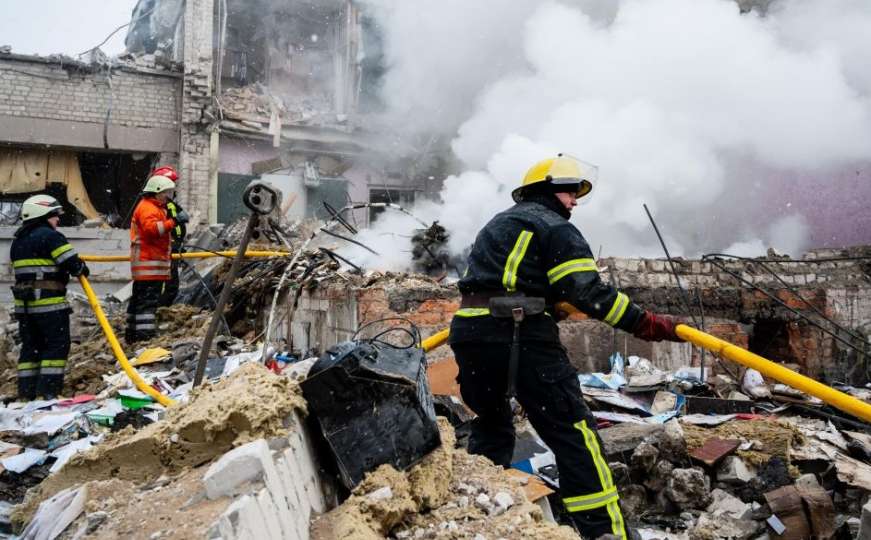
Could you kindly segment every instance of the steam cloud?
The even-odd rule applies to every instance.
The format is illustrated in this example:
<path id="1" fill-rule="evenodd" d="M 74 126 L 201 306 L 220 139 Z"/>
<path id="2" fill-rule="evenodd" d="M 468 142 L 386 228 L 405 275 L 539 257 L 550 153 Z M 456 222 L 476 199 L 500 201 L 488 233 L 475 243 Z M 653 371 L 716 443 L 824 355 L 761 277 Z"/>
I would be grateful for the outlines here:
<path id="1" fill-rule="evenodd" d="M 756 256 L 768 246 L 796 255 L 813 242 L 871 241 L 871 220 L 866 209 L 856 208 L 856 222 L 843 215 L 820 215 L 821 204 L 808 191 L 841 201 L 844 208 L 871 195 L 867 164 L 871 161 L 871 31 L 871 3 L 861 0 L 781 0 L 764 16 L 754 12 L 743 14 L 732 0 L 625 0 L 607 3 L 588 1 L 571 3 L 494 0 L 425 2 L 421 0 L 370 0 L 384 33 L 389 72 L 382 91 L 388 108 L 407 132 L 435 132 L 453 135 L 452 149 L 467 171 L 446 179 L 441 204 L 419 204 L 413 211 L 425 220 L 439 220 L 452 234 L 450 249 L 460 254 L 493 214 L 512 205 L 509 194 L 532 163 L 561 150 L 599 166 L 601 176 L 591 201 L 577 208 L 573 220 L 602 255 L 660 256 L 659 248 L 641 204 L 651 207 L 673 253 L 688 255 L 727 249 Z M 383 218 L 362 239 L 384 254 L 409 247 L 389 232 L 409 230 L 415 224 L 397 215 Z M 366 259 L 365 252 L 354 250 L 353 258 L 374 267 L 401 268 L 407 265 L 408 255 Z M 856 172 L 859 182 L 846 182 L 844 171 Z M 831 237 L 813 238 L 815 227 Z"/>

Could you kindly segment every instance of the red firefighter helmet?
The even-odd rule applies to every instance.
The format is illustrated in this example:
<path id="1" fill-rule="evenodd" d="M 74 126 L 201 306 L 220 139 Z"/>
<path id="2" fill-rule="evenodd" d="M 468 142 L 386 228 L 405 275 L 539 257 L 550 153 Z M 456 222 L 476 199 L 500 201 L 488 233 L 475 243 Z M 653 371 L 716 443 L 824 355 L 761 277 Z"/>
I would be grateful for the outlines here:
<path id="1" fill-rule="evenodd" d="M 178 174 L 174 167 L 170 166 L 161 166 L 153 171 L 150 176 L 162 176 L 167 178 L 173 181 L 173 182 L 177 182 L 178 178 Z"/>

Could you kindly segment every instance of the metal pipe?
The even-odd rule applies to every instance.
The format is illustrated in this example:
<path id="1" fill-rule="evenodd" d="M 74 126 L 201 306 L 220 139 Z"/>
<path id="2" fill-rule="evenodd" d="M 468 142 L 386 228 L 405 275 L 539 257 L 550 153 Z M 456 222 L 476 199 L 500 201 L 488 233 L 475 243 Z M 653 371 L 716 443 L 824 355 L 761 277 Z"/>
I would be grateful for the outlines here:
<path id="1" fill-rule="evenodd" d="M 222 318 L 224 309 L 232 290 L 232 286 L 240 267 L 242 259 L 245 257 L 248 244 L 259 221 L 259 217 L 256 213 L 252 213 L 249 219 L 240 243 L 240 247 L 235 256 L 225 280 L 224 286 L 219 297 L 211 320 L 202 344 L 194 378 L 193 387 L 199 386 L 202 382 L 210 350 L 218 325 Z"/>
<path id="2" fill-rule="evenodd" d="M 871 405 L 810 378 L 797 373 L 781 365 L 770 361 L 760 356 L 718 338 L 682 324 L 676 327 L 676 332 L 678 336 L 685 340 L 735 362 L 758 371 L 764 375 L 819 399 L 836 408 L 867 422 L 871 422 Z"/>
<path id="3" fill-rule="evenodd" d="M 162 405 L 168 407 L 176 404 L 175 401 L 157 391 L 147 383 L 130 363 L 119 343 L 88 280 L 85 276 L 79 276 L 79 281 L 115 356 L 124 371 L 137 388 L 157 401 Z"/>

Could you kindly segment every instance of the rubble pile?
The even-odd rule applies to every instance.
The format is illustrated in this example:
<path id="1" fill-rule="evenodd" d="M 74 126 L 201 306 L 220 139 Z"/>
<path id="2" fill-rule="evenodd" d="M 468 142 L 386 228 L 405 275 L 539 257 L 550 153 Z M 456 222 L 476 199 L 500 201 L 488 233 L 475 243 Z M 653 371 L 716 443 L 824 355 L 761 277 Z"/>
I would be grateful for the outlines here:
<path id="1" fill-rule="evenodd" d="M 684 368 L 672 373 L 661 372 L 644 359 L 632 356 L 627 363 L 617 354 L 612 356 L 612 372 L 579 375 L 584 395 L 599 424 L 600 434 L 618 486 L 627 520 L 646 533 L 646 538 L 749 539 L 768 537 L 799 538 L 855 538 L 864 504 L 868 503 L 871 490 L 871 431 L 870 427 L 823 407 L 821 402 L 791 391 L 790 400 L 781 404 L 772 384 L 755 375 L 752 389 L 721 374 L 702 384 L 699 368 Z M 531 456 L 538 465 L 553 464 L 553 457 L 545 448 L 545 454 Z M 537 472 L 545 479 L 552 472 L 542 465 Z M 522 430 L 532 430 L 522 422 Z"/>
<path id="2" fill-rule="evenodd" d="M 242 87 L 231 87 L 224 90 L 220 98 L 221 110 L 224 116 L 224 124 L 229 127 L 240 127 L 272 133 L 274 129 L 279 129 L 282 123 L 298 125 L 329 126 L 337 126 L 347 124 L 347 116 L 334 113 L 328 95 L 313 92 L 305 95 L 295 94 L 285 96 L 277 94 L 264 84 L 258 82 Z"/>
<path id="3" fill-rule="evenodd" d="M 406 472 L 398 472 L 387 464 L 366 476 L 344 503 L 314 521 L 312 525 L 312 538 L 316 540 L 344 539 L 359 540 L 428 538 L 432 539 L 487 538 L 546 538 L 572 540 L 578 538 L 574 531 L 544 520 L 541 508 L 528 500 L 523 489 L 526 478 L 513 476 L 480 456 L 472 456 L 464 450 L 454 448 L 455 439 L 453 430 L 443 418 L 440 422 L 443 445 Z"/>
<path id="4" fill-rule="evenodd" d="M 82 447 L 79 452 L 51 459 L 45 455 L 43 460 L 53 473 L 28 493 L 22 505 L 18 506 L 11 518 L 18 526 L 29 522 L 39 504 L 70 488 L 89 490 L 91 496 L 109 484 L 132 492 L 152 490 L 190 478 L 200 479 L 203 471 L 191 472 L 236 446 L 259 438 L 287 435 L 284 419 L 293 411 L 305 411 L 305 404 L 299 394 L 297 385 L 287 377 L 278 376 L 259 365 L 248 363 L 240 367 L 226 378 L 193 391 L 186 404 L 167 409 L 155 404 L 147 406 L 156 412 L 155 421 L 138 430 L 129 426 L 115 433 L 99 426 L 98 419 L 111 404 L 90 401 L 61 408 L 56 404 L 39 417 L 20 416 L 22 421 L 34 421 L 17 431 L 33 443 L 33 433 L 44 434 L 47 448 L 60 447 L 59 435 L 35 430 L 49 418 L 53 420 L 52 425 L 61 425 L 76 446 L 80 440 L 93 443 Z M 138 504 L 135 497 L 126 501 L 98 499 L 89 506 L 94 509 L 111 507 L 118 512 L 124 504 Z M 75 430 L 66 427 L 62 421 L 76 422 Z M 199 488 L 188 495 L 195 495 Z"/>

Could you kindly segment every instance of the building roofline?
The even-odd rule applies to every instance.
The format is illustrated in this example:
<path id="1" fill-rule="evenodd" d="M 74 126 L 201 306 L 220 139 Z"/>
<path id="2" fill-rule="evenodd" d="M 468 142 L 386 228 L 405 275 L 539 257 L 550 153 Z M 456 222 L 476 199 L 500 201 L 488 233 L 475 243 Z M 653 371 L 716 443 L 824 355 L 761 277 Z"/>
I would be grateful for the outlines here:
<path id="1" fill-rule="evenodd" d="M 92 73 L 97 72 L 105 67 L 101 65 L 83 62 L 75 59 L 69 56 L 59 54 L 49 56 L 31 55 L 8 52 L 0 52 L 0 60 L 8 60 L 25 64 L 40 64 L 50 66 L 55 66 L 65 70 L 72 69 L 83 72 Z M 112 69 L 131 73 L 152 75 L 180 79 L 183 77 L 183 73 L 175 71 L 151 69 L 124 63 L 114 63 L 110 64 Z"/>

